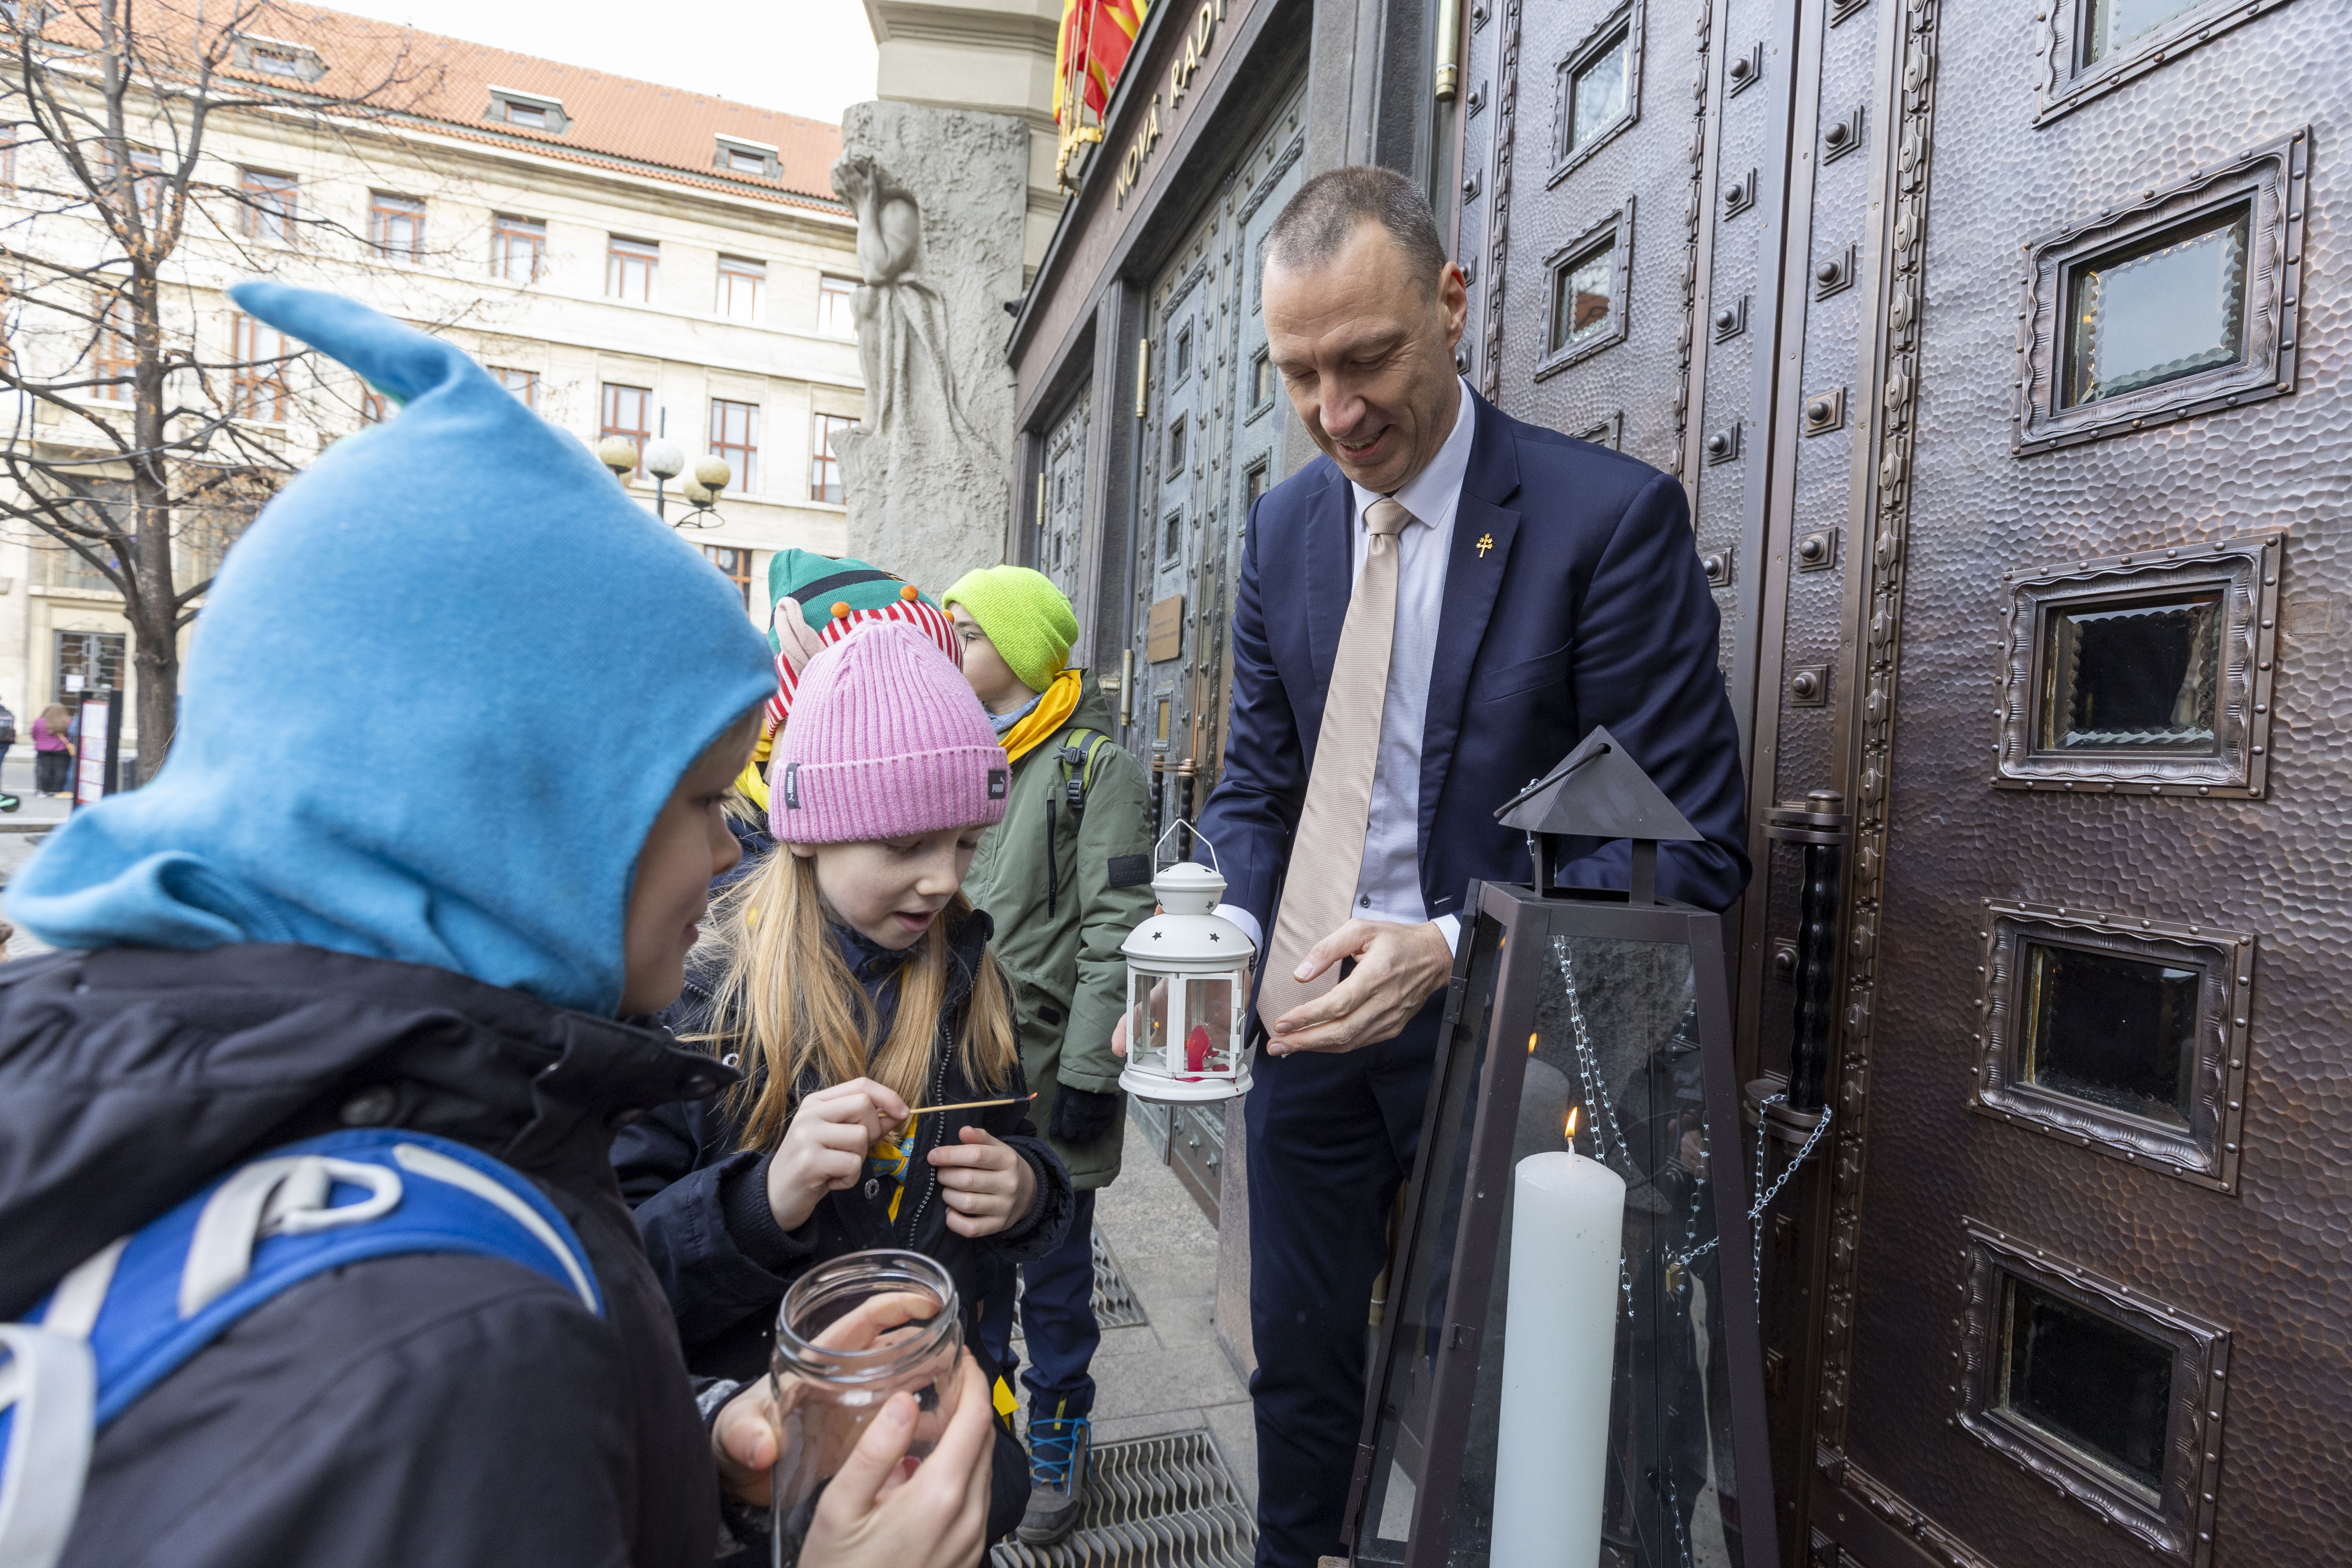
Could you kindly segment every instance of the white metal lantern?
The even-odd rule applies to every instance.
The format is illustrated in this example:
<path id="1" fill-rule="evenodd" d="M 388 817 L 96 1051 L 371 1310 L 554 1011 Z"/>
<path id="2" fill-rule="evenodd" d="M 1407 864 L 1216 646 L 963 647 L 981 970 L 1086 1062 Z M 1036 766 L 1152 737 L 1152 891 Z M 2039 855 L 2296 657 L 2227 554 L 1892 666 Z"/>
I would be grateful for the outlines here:
<path id="1" fill-rule="evenodd" d="M 1228 885 L 1219 870 L 1186 859 L 1163 868 L 1151 882 L 1161 910 L 1135 929 L 1121 947 L 1128 963 L 1129 1053 L 1119 1086 L 1130 1094 L 1156 1102 L 1199 1103 L 1227 1100 L 1247 1092 L 1252 1084 L 1244 1034 L 1255 945 L 1240 928 L 1214 912 Z"/>

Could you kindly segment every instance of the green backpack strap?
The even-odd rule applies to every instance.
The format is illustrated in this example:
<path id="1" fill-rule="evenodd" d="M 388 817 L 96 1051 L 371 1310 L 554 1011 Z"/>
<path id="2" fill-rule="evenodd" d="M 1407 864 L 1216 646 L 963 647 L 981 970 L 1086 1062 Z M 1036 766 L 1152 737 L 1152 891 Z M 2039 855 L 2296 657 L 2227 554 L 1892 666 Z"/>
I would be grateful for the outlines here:
<path id="1" fill-rule="evenodd" d="M 1099 768 L 1103 748 L 1112 743 L 1108 735 L 1085 728 L 1076 728 L 1065 732 L 1057 755 L 1064 784 L 1064 799 L 1075 820 L 1082 817 L 1086 796 Z"/>

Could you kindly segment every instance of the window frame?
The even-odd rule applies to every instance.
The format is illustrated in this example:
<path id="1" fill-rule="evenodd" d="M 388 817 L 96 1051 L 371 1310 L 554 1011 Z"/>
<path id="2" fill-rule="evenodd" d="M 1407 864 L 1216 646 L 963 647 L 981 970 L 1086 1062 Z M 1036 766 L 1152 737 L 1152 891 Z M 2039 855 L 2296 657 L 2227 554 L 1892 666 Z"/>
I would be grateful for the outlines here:
<path id="1" fill-rule="evenodd" d="M 427 211 L 425 200 L 391 192 L 371 189 L 369 215 L 369 244 L 378 258 L 415 262 L 423 260 Z M 391 237 L 394 224 L 405 221 L 410 228 L 410 237 L 404 247 Z"/>
<path id="2" fill-rule="evenodd" d="M 707 416 L 709 454 L 727 461 L 733 471 L 732 488 L 740 494 L 753 495 L 760 492 L 760 422 L 761 406 L 759 401 L 710 397 Z M 744 438 L 740 441 L 731 440 L 728 419 L 733 412 L 744 416 Z"/>
<path id="3" fill-rule="evenodd" d="M 811 416 L 810 468 L 809 471 L 810 500 L 824 505 L 845 505 L 845 474 L 840 455 L 834 445 L 838 437 L 855 428 L 858 422 L 855 417 L 813 410 Z M 824 476 L 829 471 L 833 477 L 831 486 L 825 484 Z M 828 498 L 824 492 L 829 488 L 840 492 Z"/>
<path id="4" fill-rule="evenodd" d="M 1554 123 L 1548 188 L 1557 185 L 1640 121 L 1645 0 L 1627 0 L 1585 34 L 1555 68 Z M 1571 145 L 1574 107 L 1571 90 L 1577 75 L 1606 53 L 1621 29 L 1624 32 L 1627 58 L 1626 105 L 1623 112 L 1580 146 Z"/>
<path id="5" fill-rule="evenodd" d="M 2171 923 L 2071 906 L 2063 908 L 2010 900 L 1987 900 L 1981 907 L 1981 973 L 1979 1009 L 1983 1020 L 1967 1104 L 1972 1111 L 2090 1152 L 2221 1193 L 2234 1192 L 2239 1166 L 2256 940 L 2254 934 Z M 2026 1050 L 2032 1027 L 2027 950 L 2035 945 L 2098 953 L 2196 971 L 2200 975 L 2195 1067 L 2187 1127 L 2170 1126 L 2037 1084 L 2027 1076 Z"/>
<path id="6" fill-rule="evenodd" d="M 772 180 L 780 177 L 780 152 L 774 148 L 722 134 L 716 134 L 712 167 L 735 176 Z M 757 171 L 738 167 L 736 162 L 739 157 L 755 158 L 761 164 Z"/>
<path id="7" fill-rule="evenodd" d="M 245 421 L 268 424 L 287 424 L 290 394 L 286 376 L 289 354 L 296 353 L 285 332 L 242 311 L 234 311 L 230 322 L 230 348 L 231 417 Z M 266 332 L 276 340 L 275 353 L 264 353 L 262 334 Z M 266 416 L 257 411 L 263 396 L 268 397 L 271 412 Z"/>
<path id="8" fill-rule="evenodd" d="M 604 298 L 628 302 L 655 304 L 658 280 L 660 246 L 657 241 L 646 241 L 608 233 Z M 630 293 L 631 272 L 642 268 L 642 291 Z"/>
<path id="9" fill-rule="evenodd" d="M 2052 0 L 2040 25 L 2035 72 L 2037 106 L 2032 122 L 2037 128 L 2103 98 L 2256 17 L 2286 4 L 2288 0 L 2204 0 L 2165 21 L 2098 62 L 2084 62 L 2083 56 L 2090 30 L 2091 0 Z"/>
<path id="10" fill-rule="evenodd" d="M 2136 1539 L 2177 1568 L 2195 1568 L 2209 1559 L 2222 1439 L 2230 1330 L 2158 1300 L 2145 1290 L 2108 1280 L 2040 1247 L 1964 1215 L 1965 1260 L 1956 1425 L 1979 1441 Z M 1997 1407 L 2003 1376 L 2000 1320 L 2006 1302 L 2005 1279 L 2022 1281 L 2174 1350 L 2163 1479 L 2155 1498 L 2041 1426 Z"/>
<path id="11" fill-rule="evenodd" d="M 491 276 L 505 281 L 535 283 L 547 275 L 548 233 L 546 222 L 503 213 L 493 213 L 491 227 Z M 530 257 L 529 278 L 519 280 L 514 278 L 512 267 L 518 242 Z"/>
<path id="12" fill-rule="evenodd" d="M 514 395 L 532 412 L 539 412 L 541 378 L 540 371 L 517 367 L 486 366 L 492 377 L 506 390 Z M 520 385 L 509 378 L 521 378 Z"/>
<path id="13" fill-rule="evenodd" d="M 1632 250 L 1635 199 L 1629 194 L 1623 205 L 1547 256 L 1543 262 L 1543 318 L 1538 342 L 1545 347 L 1531 378 L 1539 382 L 1624 341 L 1629 330 Z M 1563 339 L 1560 347 L 1553 349 L 1560 274 L 1574 271 L 1580 262 L 1588 260 L 1606 244 L 1612 257 L 1611 313 L 1606 327 L 1581 343 Z"/>
<path id="14" fill-rule="evenodd" d="M 745 324 L 764 324 L 766 308 L 767 264 L 763 261 L 721 254 L 718 258 L 713 312 L 723 319 Z M 749 285 L 750 307 L 748 313 L 738 313 L 732 307 L 740 285 Z"/>
<path id="15" fill-rule="evenodd" d="M 2159 547 L 2113 558 L 2073 563 L 2012 574 L 2003 584 L 2003 621 L 1993 674 L 2000 692 L 1999 729 L 1991 784 L 1996 788 L 2189 795 L 2201 798 L 2259 799 L 2265 795 L 2284 533 L 2267 532 L 2196 544 Z M 2073 604 L 2162 600 L 2210 589 L 2222 595 L 2220 684 L 2215 695 L 2216 752 L 2205 755 L 2116 750 L 2042 751 L 2038 748 L 2041 696 L 2047 683 L 2049 611 Z"/>
<path id="16" fill-rule="evenodd" d="M 2306 127 L 2073 227 L 2042 237 L 2025 246 L 2019 313 L 2027 325 L 2017 344 L 2011 451 L 2021 458 L 2292 393 L 2296 383 L 2299 307 L 2311 138 Z M 2084 267 L 2163 234 L 2221 216 L 2241 206 L 2249 207 L 2242 358 L 2142 388 L 2071 406 L 2061 406 L 2069 351 L 2072 280 Z"/>
<path id="17" fill-rule="evenodd" d="M 240 233 L 245 239 L 291 247 L 297 244 L 299 205 L 299 176 L 240 166 L 238 186 L 240 204 Z"/>
<path id="18" fill-rule="evenodd" d="M 616 436 L 630 439 L 637 450 L 639 461 L 631 477 L 641 483 L 646 476 L 642 458 L 646 444 L 655 437 L 656 411 L 654 388 L 606 381 L 599 384 L 599 442 Z M 636 411 L 640 425 L 631 426 L 621 423 L 618 416 L 628 394 L 635 394 L 639 401 Z"/>
<path id="19" fill-rule="evenodd" d="M 740 588 L 747 614 L 751 610 L 756 567 L 756 552 L 752 546 L 706 543 L 701 546 L 702 554 L 729 580 Z M 740 568 L 740 574 L 719 558 L 721 552 L 735 558 L 733 564 Z"/>
<path id="20" fill-rule="evenodd" d="M 89 639 L 95 650 L 97 671 L 102 678 L 110 664 L 119 683 L 132 669 L 129 658 L 129 638 L 126 633 L 90 629 L 52 627 L 52 659 L 51 684 L 55 703 L 78 710 L 79 699 L 93 690 L 125 691 L 128 688 L 121 684 L 111 687 L 86 687 L 81 693 L 70 693 L 64 688 L 67 672 L 64 650 L 67 638 Z M 87 669 L 89 661 L 85 656 L 84 666 Z"/>
<path id="21" fill-rule="evenodd" d="M 482 116 L 486 121 L 554 135 L 565 134 L 572 122 L 559 99 L 491 85 L 488 89 L 489 101 Z M 540 115 L 541 122 L 534 125 L 515 118 L 518 110 Z"/>
<path id="22" fill-rule="evenodd" d="M 856 332 L 856 295 L 861 285 L 857 280 L 822 273 L 819 278 L 816 330 L 818 335 L 845 341 L 854 339 Z M 846 322 L 846 331 L 834 331 L 827 325 L 829 301 Z"/>
<path id="23" fill-rule="evenodd" d="M 127 319 L 131 304 L 119 292 L 107 298 L 100 308 L 89 353 L 92 379 L 135 373 L 137 365 L 135 338 Z M 135 401 L 135 386 L 124 384 L 110 387 L 93 384 L 86 395 L 93 400 L 119 405 Z M 110 354 L 110 348 L 121 352 Z"/>

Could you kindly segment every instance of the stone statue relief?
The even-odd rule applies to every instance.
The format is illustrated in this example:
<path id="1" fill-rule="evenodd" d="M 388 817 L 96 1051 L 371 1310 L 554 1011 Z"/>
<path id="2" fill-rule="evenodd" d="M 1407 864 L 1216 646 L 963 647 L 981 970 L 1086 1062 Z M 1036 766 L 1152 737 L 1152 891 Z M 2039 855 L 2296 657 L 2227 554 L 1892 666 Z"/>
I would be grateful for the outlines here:
<path id="1" fill-rule="evenodd" d="M 894 440 L 902 427 L 914 436 L 948 434 L 961 441 L 975 440 L 955 383 L 947 300 L 925 278 L 921 213 L 916 198 L 868 153 L 844 153 L 830 172 L 835 190 L 852 205 L 857 218 L 856 252 L 864 283 L 855 299 L 858 350 L 868 404 L 866 428 L 884 440 Z"/>

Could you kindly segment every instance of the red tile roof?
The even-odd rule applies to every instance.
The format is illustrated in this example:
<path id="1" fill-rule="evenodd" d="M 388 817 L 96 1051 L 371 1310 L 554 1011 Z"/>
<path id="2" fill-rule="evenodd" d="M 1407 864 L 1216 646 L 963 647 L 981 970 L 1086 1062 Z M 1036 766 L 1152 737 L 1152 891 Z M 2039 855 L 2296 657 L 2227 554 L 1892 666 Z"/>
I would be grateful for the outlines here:
<path id="1" fill-rule="evenodd" d="M 829 172 L 842 147 L 838 126 L 691 91 L 476 44 L 320 7 L 268 1 L 244 10 L 243 37 L 309 46 L 325 69 L 306 89 L 328 97 L 357 98 L 383 84 L 368 101 L 470 140 L 530 147 L 535 152 L 592 165 L 631 169 L 662 178 L 796 205 L 846 212 L 832 191 Z M 534 130 L 485 118 L 494 87 L 558 100 L 569 123 L 562 132 Z M 776 149 L 780 178 L 755 177 L 716 167 L 719 135 Z M 182 48 L 196 37 L 198 14 L 187 0 L 152 0 L 135 15 L 151 32 L 174 32 Z M 239 69 L 225 62 L 223 74 L 277 89 L 307 90 L 285 77 Z M 202 22 L 204 52 L 219 56 L 220 7 Z M 59 36 L 62 17 L 48 23 L 48 36 Z"/>

